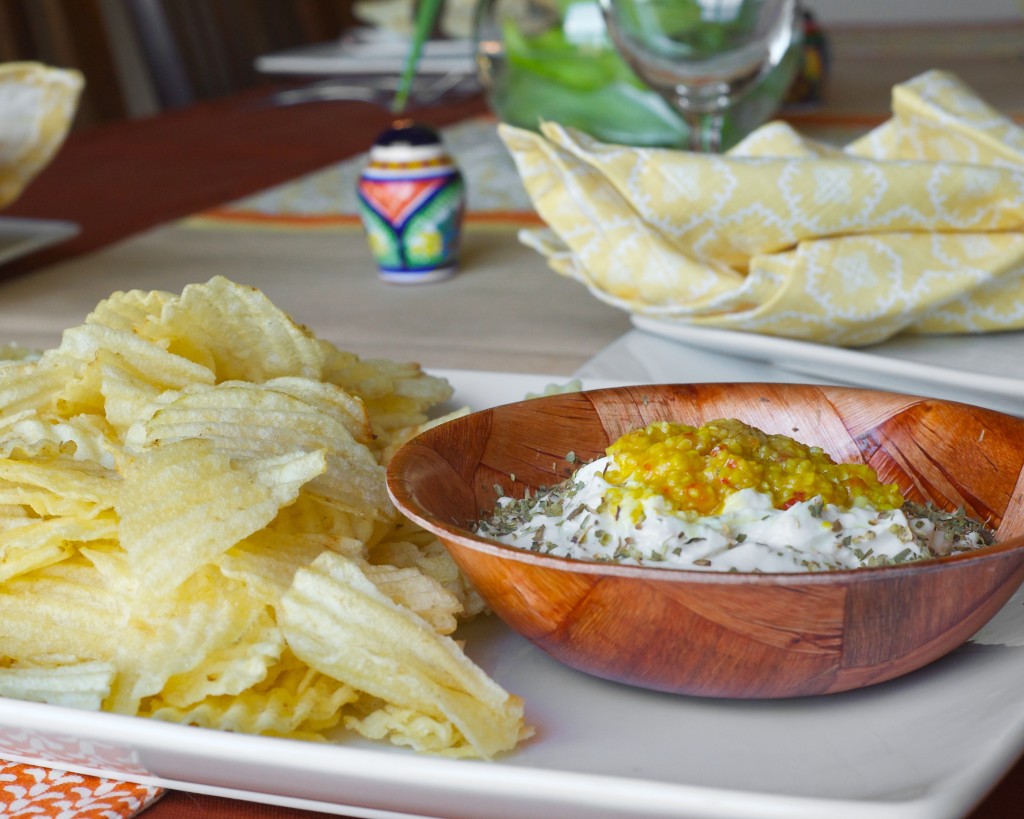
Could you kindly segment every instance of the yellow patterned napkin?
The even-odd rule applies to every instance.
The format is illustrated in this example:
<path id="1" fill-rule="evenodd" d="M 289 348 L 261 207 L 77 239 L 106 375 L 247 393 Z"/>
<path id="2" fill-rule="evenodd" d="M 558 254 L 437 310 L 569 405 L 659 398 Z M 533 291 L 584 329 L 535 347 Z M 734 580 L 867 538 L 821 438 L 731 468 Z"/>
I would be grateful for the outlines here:
<path id="1" fill-rule="evenodd" d="M 48 164 L 64 140 L 73 118 L 83 83 L 82 75 L 76 71 L 52 68 L 31 62 L 0 63 L 0 209 L 13 202 L 36 174 Z"/>
<path id="2" fill-rule="evenodd" d="M 585 283 L 598 298 L 635 313 L 704 326 L 749 331 L 850 347 L 875 343 L 898 333 L 978 333 L 1024 327 L 1024 130 L 989 107 L 953 75 L 933 70 L 893 89 L 893 118 L 841 150 L 803 138 L 783 122 L 768 123 L 723 156 L 605 144 L 550 122 L 542 126 L 543 135 L 506 126 L 499 127 L 535 207 L 549 228 L 522 232 L 521 239 L 542 253 L 556 271 Z"/>

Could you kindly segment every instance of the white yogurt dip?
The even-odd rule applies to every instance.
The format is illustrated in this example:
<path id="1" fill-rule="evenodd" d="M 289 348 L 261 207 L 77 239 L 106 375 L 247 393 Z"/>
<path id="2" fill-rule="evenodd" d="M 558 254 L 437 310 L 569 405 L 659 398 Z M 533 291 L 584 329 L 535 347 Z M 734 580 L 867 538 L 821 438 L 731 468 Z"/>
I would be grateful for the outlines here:
<path id="1" fill-rule="evenodd" d="M 859 505 L 846 510 L 818 499 L 798 502 L 783 510 L 774 508 L 771 496 L 747 487 L 727 496 L 720 514 L 705 516 L 674 510 L 661 495 L 653 493 L 642 499 L 640 514 L 624 515 L 614 505 L 603 503 L 611 486 L 602 475 L 612 459 L 604 457 L 582 467 L 566 483 L 519 501 L 505 495 L 498 500 L 495 514 L 477 525 L 477 533 L 513 546 L 539 553 L 582 560 L 664 568 L 773 573 L 849 569 L 893 564 L 931 558 L 985 544 L 980 525 L 961 527 L 965 518 L 906 503 L 902 509 L 880 511 Z"/>

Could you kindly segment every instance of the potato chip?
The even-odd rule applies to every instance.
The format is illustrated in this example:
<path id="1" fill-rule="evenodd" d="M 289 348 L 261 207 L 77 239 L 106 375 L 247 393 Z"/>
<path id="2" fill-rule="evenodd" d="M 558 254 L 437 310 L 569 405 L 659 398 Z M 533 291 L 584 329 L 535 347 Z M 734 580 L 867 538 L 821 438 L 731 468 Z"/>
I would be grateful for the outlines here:
<path id="1" fill-rule="evenodd" d="M 346 427 L 347 415 L 334 413 L 289 394 L 266 386 L 237 382 L 228 382 L 207 388 L 198 386 L 169 397 L 169 402 L 154 412 L 152 417 L 129 430 L 125 440 L 129 447 L 142 449 L 159 444 L 200 438 L 211 442 L 217 450 L 238 457 L 254 458 L 282 451 L 307 451 L 324 448 L 327 467 L 310 486 L 310 490 L 344 509 L 370 515 L 379 519 L 390 519 L 394 514 L 384 485 L 384 469 L 367 447 L 354 439 Z"/>
<path id="2" fill-rule="evenodd" d="M 24 660 L 40 656 L 66 656 L 73 662 L 112 659 L 116 651 L 116 645 L 127 626 L 121 597 L 106 584 L 86 559 L 76 556 L 44 568 L 8 579 L 0 585 L 0 644 L 3 658 Z"/>
<path id="3" fill-rule="evenodd" d="M 104 398 L 101 387 L 102 378 L 100 361 L 97 357 L 84 362 L 75 362 L 75 373 L 66 379 L 54 396 L 54 405 L 52 413 L 59 417 L 68 418 L 80 415 L 93 415 L 106 418 Z"/>
<path id="4" fill-rule="evenodd" d="M 39 351 L 13 343 L 0 343 L 0 366 L 11 363 L 20 362 L 29 362 L 39 360 Z"/>
<path id="5" fill-rule="evenodd" d="M 194 669 L 169 677 L 158 695 L 163 702 L 174 708 L 187 708 L 208 698 L 238 695 L 266 679 L 270 669 L 281 657 L 285 649 L 285 641 L 268 609 L 261 609 L 246 631 L 236 640 L 213 649 Z"/>
<path id="6" fill-rule="evenodd" d="M 22 505 L 5 503 L 0 499 L 0 531 L 4 531 L 21 526 L 36 519 L 35 515 Z"/>
<path id="7" fill-rule="evenodd" d="M 344 707 L 358 698 L 358 692 L 346 685 L 312 670 L 287 654 L 277 668 L 271 669 L 267 680 L 233 696 L 209 697 L 186 709 L 171 706 L 158 697 L 151 699 L 143 713 L 157 719 L 239 732 L 321 741 L 325 739 L 323 732 L 340 724 Z"/>
<path id="8" fill-rule="evenodd" d="M 296 376 L 320 379 L 324 356 L 319 340 L 306 328 L 296 323 L 257 289 L 236 284 L 223 277 L 215 277 L 203 285 L 191 285 L 185 288 L 180 297 L 166 304 L 159 319 L 150 321 L 142 331 L 148 338 L 168 340 L 172 348 L 181 343 L 189 347 L 199 345 L 210 352 L 218 381 L 241 380 L 261 382 L 280 376 Z"/>
<path id="9" fill-rule="evenodd" d="M 123 436 L 132 423 L 149 416 L 162 395 L 168 392 L 197 384 L 213 384 L 213 374 L 205 366 L 184 378 L 175 366 L 177 357 L 152 361 L 147 369 L 141 370 L 133 365 L 122 355 L 103 350 L 96 355 L 95 363 L 99 369 L 99 391 L 103 398 L 103 411 L 108 422 Z"/>
<path id="10" fill-rule="evenodd" d="M 396 432 L 427 422 L 427 410 L 451 398 L 452 389 L 446 380 L 425 373 L 416 364 L 395 362 L 383 359 L 362 359 L 325 343 L 326 356 L 323 379 L 361 398 L 369 415 L 379 451 L 387 450 Z"/>
<path id="11" fill-rule="evenodd" d="M 111 515 L 93 518 L 77 518 L 59 517 L 40 519 L 25 519 L 23 525 L 0 531 L 0 583 L 11 578 L 58 562 L 74 554 L 76 545 L 98 540 L 111 540 L 117 537 L 118 528 L 116 519 Z"/>
<path id="12" fill-rule="evenodd" d="M 67 457 L 75 460 L 94 463 L 107 469 L 115 469 L 118 445 L 113 438 L 113 431 L 101 416 L 79 415 L 66 419 L 50 415 L 40 416 L 35 410 L 26 410 L 0 417 L 0 458 L 26 459 L 48 457 Z"/>
<path id="13" fill-rule="evenodd" d="M 90 362 L 102 351 L 114 353 L 125 362 L 130 361 L 132 369 L 138 373 L 144 373 L 151 383 L 164 384 L 170 387 L 180 387 L 196 383 L 214 383 L 214 375 L 208 368 L 185 357 L 172 353 L 156 342 L 148 340 L 129 330 L 116 329 L 99 324 L 86 324 L 65 330 L 58 352 L 62 356 L 81 364 Z"/>
<path id="14" fill-rule="evenodd" d="M 52 496 L 54 500 L 77 501 L 93 506 L 97 510 L 113 508 L 120 492 L 121 482 L 117 473 L 97 463 L 58 457 L 54 458 L 41 457 L 24 459 L 7 458 L 0 461 L 0 492 L 10 498 L 9 492 L 20 488 L 26 493 L 25 497 L 40 497 Z M 39 514 L 53 514 L 45 508 L 35 508 Z"/>
<path id="15" fill-rule="evenodd" d="M 150 337 L 146 329 L 159 322 L 165 304 L 178 300 L 176 295 L 161 291 L 136 291 L 116 292 L 98 305 L 86 318 L 86 324 L 99 324 L 117 330 L 127 330 L 158 343 L 170 353 L 186 358 L 213 372 L 215 364 L 213 357 L 209 350 L 193 339 L 185 338 L 165 339 L 156 334 Z"/>
<path id="16" fill-rule="evenodd" d="M 51 409 L 55 404 L 56 394 L 74 374 L 73 368 L 67 363 L 44 356 L 43 360 L 3 364 L 0 368 L 0 413 L 9 414 L 28 409 L 43 411 Z"/>
<path id="17" fill-rule="evenodd" d="M 97 506 L 89 502 L 65 498 L 43 490 L 16 486 L 0 486 L 0 504 L 17 507 L 25 514 L 29 515 L 33 518 L 54 516 L 75 519 L 87 519 L 97 513 Z"/>
<path id="18" fill-rule="evenodd" d="M 113 662 L 118 672 L 103 708 L 122 713 L 137 713 L 142 700 L 162 690 L 170 680 L 204 667 L 212 672 L 218 661 L 223 661 L 246 635 L 259 634 L 268 608 L 250 596 L 243 585 L 223 577 L 213 566 L 204 566 L 172 590 L 166 592 L 138 583 L 128 569 L 129 557 L 119 548 L 98 546 L 83 548 L 80 556 L 38 573 L 35 579 L 18 578 L 9 585 L 12 591 L 23 593 L 35 587 L 51 585 L 67 593 L 65 605 L 74 606 L 79 642 L 67 647 L 58 636 L 39 642 L 49 654 L 67 653 L 82 659 L 99 658 Z M 31 633 L 53 624 L 55 609 L 45 600 L 39 611 L 25 612 L 12 618 Z M 12 612 L 17 601 L 0 594 L 0 612 Z M 98 616 L 93 606 L 105 606 L 102 616 Z"/>
<path id="19" fill-rule="evenodd" d="M 390 703 L 372 702 L 359 703 L 362 708 L 359 714 L 347 714 L 344 722 L 346 727 L 371 740 L 388 740 L 399 745 L 407 746 L 418 752 L 439 754 L 451 757 L 462 757 L 477 756 L 476 751 L 463 741 L 456 726 L 450 721 L 433 717 L 413 708 L 401 708 Z"/>
<path id="20" fill-rule="evenodd" d="M 360 358 L 312 335 L 257 291 L 217 277 L 175 295 L 161 291 L 118 292 L 98 304 L 81 326 L 66 330 L 59 347 L 39 354 L 4 348 L 0 359 L 0 694 L 218 728 L 316 740 L 344 730 L 450 756 L 491 756 L 527 735 L 521 704 L 474 666 L 449 637 L 459 619 L 480 612 L 479 600 L 436 538 L 397 515 L 387 495 L 383 465 L 398 445 L 430 424 L 429 411 L 452 394 L 447 382 L 424 373 L 418 365 Z"/>
<path id="21" fill-rule="evenodd" d="M 456 615 L 462 608 L 460 601 L 439 582 L 415 567 L 401 568 L 386 564 L 373 565 L 365 562 L 359 564 L 360 570 L 380 591 L 394 602 L 423 618 L 438 634 L 451 634 L 457 627 Z"/>
<path id="22" fill-rule="evenodd" d="M 267 528 L 284 536 L 311 534 L 319 534 L 342 540 L 354 539 L 368 546 L 378 541 L 389 533 L 395 524 L 391 521 L 378 521 L 366 516 L 342 510 L 318 496 L 303 492 L 294 503 L 281 509 L 276 517 Z M 351 551 L 344 547 L 336 550 L 343 553 Z"/>
<path id="23" fill-rule="evenodd" d="M 250 597 L 242 585 L 225 578 L 213 567 L 205 566 L 192 574 L 170 593 L 153 594 L 151 589 L 139 586 L 133 592 L 124 586 L 118 588 L 122 607 L 127 613 L 125 628 L 118 636 L 113 660 L 118 670 L 110 695 L 104 705 L 106 709 L 121 713 L 136 714 L 144 699 L 158 694 L 171 679 L 200 668 L 212 657 L 221 661 L 229 648 L 249 634 L 260 634 L 253 627 L 267 607 Z"/>
<path id="24" fill-rule="evenodd" d="M 390 431 L 387 443 L 382 451 L 381 458 L 386 464 L 400 447 L 416 436 L 439 425 L 463 416 L 469 413 L 468 408 L 462 408 L 428 421 L 414 423 L 408 426 L 396 426 Z"/>
<path id="25" fill-rule="evenodd" d="M 372 439 L 372 432 L 368 415 L 361 400 L 345 391 L 336 385 L 306 378 L 288 377 L 280 377 L 264 382 L 263 387 L 292 396 L 341 422 L 354 440 L 364 444 L 370 443 Z"/>
<path id="26" fill-rule="evenodd" d="M 321 553 L 338 541 L 334 536 L 313 534 L 295 535 L 264 529 L 247 538 L 230 549 L 216 562 L 225 576 L 243 582 L 252 596 L 268 605 L 275 605 L 290 586 L 297 570 L 309 564 Z M 362 543 L 352 540 L 353 547 L 362 548 Z"/>
<path id="27" fill-rule="evenodd" d="M 409 521 L 401 521 L 388 536 L 375 544 L 368 551 L 368 559 L 373 564 L 406 568 L 413 567 L 439 584 L 459 602 L 459 608 L 455 614 L 460 619 L 471 619 L 487 610 L 484 600 L 457 567 L 450 555 L 437 538 Z"/>
<path id="28" fill-rule="evenodd" d="M 0 415 L 0 458 L 16 457 L 21 458 L 43 455 L 56 456 L 62 454 L 63 443 L 58 437 L 49 435 L 48 425 L 42 423 L 35 409 L 24 409 L 5 415 Z M 67 447 L 66 452 L 71 453 L 72 447 Z"/>
<path id="29" fill-rule="evenodd" d="M 473 664 L 452 639 L 435 633 L 429 624 L 379 591 L 352 560 L 326 552 L 307 568 L 297 572 L 292 586 L 282 599 L 278 617 L 291 650 L 309 666 L 396 707 L 417 711 L 432 719 L 450 722 L 456 730 L 449 749 L 432 749 L 439 753 L 461 753 L 466 745 L 485 758 L 513 747 L 523 735 L 522 705 Z"/>
<path id="30" fill-rule="evenodd" d="M 300 487 L 325 469 L 323 452 L 289 454 L 272 463 L 254 463 L 248 468 L 235 465 L 228 456 L 216 452 L 211 441 L 196 439 L 164 444 L 142 452 L 125 468 L 124 485 L 117 508 L 120 519 L 120 542 L 129 558 L 132 575 L 164 590 L 173 589 L 199 568 L 213 560 L 246 537 L 266 526 L 276 515 L 279 508 L 295 498 Z"/>
<path id="31" fill-rule="evenodd" d="M 155 290 L 151 291 L 133 290 L 114 293 L 99 303 L 85 319 L 85 324 L 99 324 L 114 330 L 135 331 L 142 327 L 149 318 L 159 316 L 164 305 L 177 297 L 169 292 Z"/>
<path id="32" fill-rule="evenodd" d="M 94 710 L 98 710 L 108 693 L 116 671 L 112 663 L 100 661 L 85 661 L 48 667 L 20 664 L 0 668 L 0 696 L 12 698 Z"/>
<path id="33" fill-rule="evenodd" d="M 212 384 L 215 376 L 209 369 L 188 359 L 169 352 L 160 344 L 141 338 L 130 330 L 115 329 L 97 324 L 86 324 L 65 331 L 61 346 L 55 353 L 74 363 L 75 372 L 58 391 L 56 397 L 56 410 L 67 416 L 84 413 L 105 415 L 107 421 L 116 428 L 126 427 L 134 419 L 140 417 L 148 402 L 164 391 L 197 383 Z"/>
<path id="34" fill-rule="evenodd" d="M 325 359 L 323 379 L 342 387 L 366 401 L 385 399 L 394 396 L 415 400 L 421 412 L 452 397 L 452 388 L 445 379 L 425 373 L 417 364 L 380 359 L 363 359 L 331 346 L 325 346 Z"/>
<path id="35" fill-rule="evenodd" d="M 89 367 L 90 372 L 95 378 L 93 397 L 97 394 L 103 398 L 99 411 L 122 438 L 130 426 L 141 417 L 146 417 L 166 387 L 141 376 L 137 370 L 125 365 L 125 361 L 121 356 L 101 350 Z M 78 405 L 82 410 L 86 409 L 80 401 Z"/>

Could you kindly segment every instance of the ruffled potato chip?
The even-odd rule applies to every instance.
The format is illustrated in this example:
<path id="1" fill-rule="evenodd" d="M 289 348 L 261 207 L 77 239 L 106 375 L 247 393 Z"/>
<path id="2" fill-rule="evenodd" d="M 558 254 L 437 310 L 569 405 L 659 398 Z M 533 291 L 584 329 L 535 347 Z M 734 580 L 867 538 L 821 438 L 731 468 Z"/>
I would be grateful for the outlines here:
<path id="1" fill-rule="evenodd" d="M 186 708 L 174 707 L 158 696 L 149 701 L 142 713 L 157 719 L 239 732 L 321 741 L 326 741 L 325 733 L 340 725 L 346 707 L 359 699 L 359 693 L 349 686 L 330 677 L 317 673 L 287 653 L 282 661 L 270 670 L 266 679 L 234 696 L 211 696 Z"/>
<path id="2" fill-rule="evenodd" d="M 280 604 L 279 619 L 291 650 L 309 666 L 393 706 L 423 715 L 430 720 L 451 723 L 450 746 L 429 750 L 460 755 L 467 751 L 487 758 L 512 748 L 527 732 L 523 729 L 521 700 L 508 694 L 467 658 L 456 642 L 435 632 L 427 622 L 380 591 L 353 560 L 325 552 L 308 568 L 299 571 Z M 398 743 L 416 745 L 416 736 L 395 736 Z"/>
<path id="3" fill-rule="evenodd" d="M 222 659 L 225 651 L 253 633 L 253 624 L 266 608 L 249 596 L 242 585 L 225 579 L 215 568 L 207 566 L 191 575 L 170 594 L 155 595 L 137 586 L 133 591 L 121 586 L 121 606 L 125 613 L 125 627 L 118 637 L 113 661 L 119 670 L 104 708 L 128 715 L 138 713 L 146 698 L 158 695 L 173 678 L 199 669 L 213 660 Z"/>
<path id="4" fill-rule="evenodd" d="M 170 292 L 155 290 L 151 291 L 133 290 L 115 293 L 100 302 L 86 318 L 85 323 L 105 326 L 114 330 L 137 331 L 150 317 L 159 317 L 164 305 L 175 300 L 176 296 Z"/>
<path id="5" fill-rule="evenodd" d="M 361 571 L 380 591 L 395 603 L 421 617 L 439 634 L 452 634 L 458 625 L 457 615 L 462 612 L 462 605 L 459 599 L 434 578 L 413 566 L 402 568 L 388 564 L 375 565 L 363 562 L 360 566 Z"/>
<path id="6" fill-rule="evenodd" d="M 234 283 L 223 277 L 215 277 L 205 284 L 186 286 L 180 297 L 165 304 L 158 319 L 154 316 L 138 331 L 147 338 L 165 340 L 171 349 L 180 349 L 184 353 L 197 347 L 204 349 L 213 362 L 213 369 L 218 381 L 242 380 L 259 383 L 276 377 L 293 376 L 319 379 L 322 373 L 324 352 L 319 340 L 310 332 L 274 306 L 261 291 Z"/>
<path id="7" fill-rule="evenodd" d="M 236 457 L 254 458 L 281 452 L 323 450 L 327 467 L 309 489 L 343 508 L 387 520 L 394 517 L 384 482 L 384 468 L 365 445 L 353 438 L 349 430 L 351 415 L 326 402 L 314 404 L 264 383 L 226 382 L 207 388 L 200 385 L 181 392 L 166 395 L 150 418 L 133 426 L 126 435 L 126 445 L 137 450 L 173 442 L 200 438 L 212 442 L 218 450 Z"/>
<path id="8" fill-rule="evenodd" d="M 375 440 L 375 450 L 382 461 L 386 461 L 395 441 L 405 437 L 404 431 L 429 421 L 428 410 L 448 400 L 452 394 L 451 386 L 443 379 L 425 373 L 415 364 L 400 363 L 384 359 L 363 359 L 324 343 L 325 360 L 322 379 L 338 386 L 361 399 L 369 416 Z"/>
<path id="9" fill-rule="evenodd" d="M 117 520 L 111 514 L 94 518 L 78 517 L 21 518 L 25 524 L 0 531 L 0 583 L 13 577 L 59 562 L 73 554 L 81 545 L 96 541 L 117 539 Z"/>
<path id="10" fill-rule="evenodd" d="M 266 526 L 276 515 L 279 508 L 294 500 L 302 486 L 326 468 L 322 451 L 287 455 L 272 461 L 251 461 L 240 467 L 223 453 L 218 453 L 208 440 L 194 439 L 169 443 L 147 450 L 131 462 L 125 470 L 124 483 L 117 509 L 120 520 L 119 540 L 129 559 L 129 568 L 133 576 L 155 588 L 171 591 L 193 573 L 213 561 L 238 542 Z"/>
<path id="11" fill-rule="evenodd" d="M 77 501 L 99 510 L 113 508 L 119 496 L 121 485 L 119 477 L 114 471 L 96 463 L 60 457 L 42 458 L 9 458 L 0 460 L 0 491 L 18 488 L 35 497 L 51 496 L 55 501 Z M 51 514 L 46 508 L 34 507 L 41 514 Z"/>
<path id="12" fill-rule="evenodd" d="M 360 735 L 448 756 L 494 756 L 528 735 L 520 704 L 470 662 L 450 637 L 458 621 L 481 612 L 482 603 L 435 537 L 397 515 L 387 496 L 383 468 L 394 447 L 431 423 L 430 412 L 452 394 L 449 385 L 412 364 L 362 359 L 312 335 L 254 290 L 218 277 L 176 295 L 162 291 L 114 293 L 64 336 L 59 347 L 37 354 L 10 349 L 0 361 L 0 694 L 210 727 L 322 741 Z"/>
<path id="13" fill-rule="evenodd" d="M 171 677 L 166 681 L 159 694 L 160 700 L 173 708 L 185 709 L 210 698 L 236 696 L 262 682 L 268 677 L 270 670 L 281 658 L 286 647 L 284 639 L 270 611 L 262 607 L 240 638 L 208 653 L 196 667 Z"/>
<path id="14" fill-rule="evenodd" d="M 71 663 L 99 660 L 112 662 L 117 652 L 117 641 L 126 624 L 121 595 L 111 588 L 90 562 L 79 554 L 56 563 L 9 579 L 0 584 L 0 656 L 6 664 L 32 660 L 40 656 L 61 656 Z"/>
<path id="15" fill-rule="evenodd" d="M 71 362 L 44 356 L 43 361 L 11 362 L 0 363 L 0 412 L 3 417 L 28 409 L 44 412 L 52 410 L 55 406 L 59 391 L 73 376 L 75 371 Z"/>
<path id="16" fill-rule="evenodd" d="M 50 665 L 39 665 L 24 663 L 0 668 L 0 696 L 17 699 L 48 703 L 97 711 L 109 692 L 116 670 L 112 663 L 100 661 L 87 661 Z"/>

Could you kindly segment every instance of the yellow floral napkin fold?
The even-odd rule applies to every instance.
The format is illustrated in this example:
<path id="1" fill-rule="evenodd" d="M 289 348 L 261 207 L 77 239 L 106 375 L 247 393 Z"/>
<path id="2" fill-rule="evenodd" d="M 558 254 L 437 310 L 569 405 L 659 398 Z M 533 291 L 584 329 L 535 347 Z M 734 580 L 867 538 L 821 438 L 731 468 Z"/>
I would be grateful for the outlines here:
<path id="1" fill-rule="evenodd" d="M 521 239 L 544 255 L 553 269 L 586 284 L 596 297 L 634 313 L 697 325 L 762 333 L 845 346 L 874 344 L 899 333 L 977 333 L 1024 328 L 1024 130 L 988 106 L 952 74 L 932 70 L 894 88 L 892 119 L 842 149 L 806 139 L 782 122 L 767 123 L 723 156 L 605 144 L 554 123 L 543 123 L 541 134 L 501 125 L 499 129 L 546 229 L 522 231 Z"/>
<path id="2" fill-rule="evenodd" d="M 81 74 L 76 71 L 49 67 L 33 62 L 0 63 L 0 209 L 13 202 L 38 172 L 48 164 L 61 145 L 71 125 L 84 82 Z"/>

